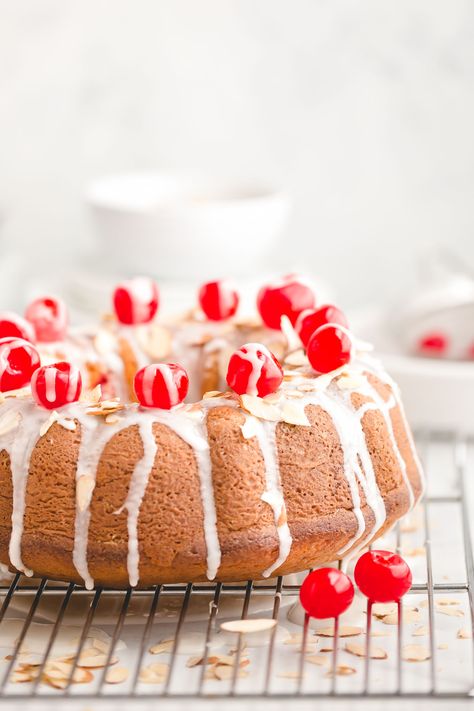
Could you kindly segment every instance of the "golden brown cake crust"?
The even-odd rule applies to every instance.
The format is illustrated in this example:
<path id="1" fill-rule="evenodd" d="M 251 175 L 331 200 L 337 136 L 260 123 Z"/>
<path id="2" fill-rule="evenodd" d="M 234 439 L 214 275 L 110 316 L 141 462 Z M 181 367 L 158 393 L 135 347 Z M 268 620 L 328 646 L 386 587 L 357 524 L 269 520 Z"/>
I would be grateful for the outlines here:
<path id="1" fill-rule="evenodd" d="M 287 574 L 337 559 L 342 548 L 356 542 L 357 522 L 350 487 L 344 473 L 343 449 L 332 418 L 320 405 L 308 404 L 305 409 L 311 425 L 307 427 L 279 422 L 276 426 L 277 453 L 287 520 L 292 540 L 289 556 L 274 574 Z M 208 411 L 206 423 L 212 469 L 212 479 L 221 561 L 216 578 L 222 581 L 262 578 L 262 574 L 278 557 L 279 541 L 272 508 L 261 498 L 265 488 L 265 462 L 257 437 L 245 438 L 241 429 L 247 416 L 240 408 L 223 404 Z M 171 582 L 205 581 L 207 567 L 203 508 L 198 467 L 194 450 L 170 426 L 157 422 L 152 425 L 157 452 L 140 509 L 138 527 L 140 586 Z M 56 422 L 34 446 L 27 482 L 21 552 L 24 564 L 40 576 L 83 583 L 73 563 L 77 460 L 81 439 L 80 422 L 72 433 Z M 134 468 L 145 452 L 137 424 L 117 432 L 108 442 L 101 453 L 90 509 L 87 554 L 89 570 L 97 585 L 124 587 L 129 583 L 127 568 L 128 540 L 126 501 Z M 386 420 L 379 409 L 368 409 L 361 422 L 379 491 L 386 508 L 386 518 L 376 537 L 392 526 L 410 507 L 410 495 Z M 8 452 L 0 450 L 0 561 L 10 565 L 8 550 L 11 532 L 13 486 Z M 422 480 L 399 405 L 394 405 L 390 411 L 394 439 L 404 463 L 415 500 L 422 494 Z M 359 496 L 367 534 L 374 526 L 375 516 L 359 484 Z M 370 383 L 385 402 L 393 395 L 392 388 L 371 374 Z M 353 393 L 350 400 L 356 409 L 373 400 L 369 396 Z"/>

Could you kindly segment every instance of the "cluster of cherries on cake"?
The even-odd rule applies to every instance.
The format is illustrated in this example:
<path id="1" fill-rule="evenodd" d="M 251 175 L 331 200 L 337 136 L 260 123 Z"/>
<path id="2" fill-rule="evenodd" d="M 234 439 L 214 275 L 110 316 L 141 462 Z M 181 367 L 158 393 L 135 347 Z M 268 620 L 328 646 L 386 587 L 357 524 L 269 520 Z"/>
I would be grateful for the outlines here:
<path id="1" fill-rule="evenodd" d="M 27 307 L 24 318 L 11 312 L 0 313 L 0 393 L 21 388 L 31 383 L 32 394 L 38 404 L 48 409 L 55 409 L 78 400 L 81 392 L 81 373 L 72 363 L 62 362 L 40 366 L 40 356 L 34 344 L 59 342 L 66 337 L 68 322 L 67 308 L 61 300 L 54 297 L 37 298 Z M 335 306 L 326 304 L 316 308 L 314 290 L 302 279 L 291 274 L 277 282 L 264 285 L 258 293 L 257 306 L 263 322 L 269 329 L 280 329 L 285 316 L 298 335 L 306 351 L 309 362 L 317 373 L 328 373 L 350 362 L 353 345 L 346 318 L 343 312 Z M 245 394 L 263 397 L 277 391 L 283 379 L 283 369 L 275 356 L 263 344 L 247 342 L 230 357 L 226 381 L 230 388 L 239 395 Z M 185 369 L 177 363 L 159 363 L 148 365 L 137 372 L 134 383 L 136 397 L 141 406 L 165 409 L 170 409 L 183 402 L 188 392 L 189 380 Z M 150 323 L 156 316 L 159 306 L 159 292 L 154 280 L 138 276 L 117 286 L 113 295 L 113 305 L 118 322 L 126 328 Z M 208 321 L 224 321 L 235 316 L 239 303 L 239 293 L 227 281 L 214 281 L 203 284 L 198 293 L 199 306 Z"/>

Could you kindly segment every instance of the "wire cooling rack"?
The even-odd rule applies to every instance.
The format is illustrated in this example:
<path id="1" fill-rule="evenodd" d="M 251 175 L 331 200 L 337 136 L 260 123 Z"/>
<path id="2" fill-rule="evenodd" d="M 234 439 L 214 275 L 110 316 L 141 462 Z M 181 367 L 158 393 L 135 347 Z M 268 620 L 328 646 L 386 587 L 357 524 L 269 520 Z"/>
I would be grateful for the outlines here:
<path id="1" fill-rule="evenodd" d="M 119 591 L 99 588 L 91 592 L 77 586 L 17 577 L 0 586 L 0 698 L 46 698 L 60 701 L 69 698 L 245 698 L 386 697 L 390 696 L 460 698 L 474 695 L 474 564 L 470 529 L 472 446 L 465 438 L 426 435 L 418 437 L 418 445 L 428 476 L 428 490 L 423 504 L 386 537 L 382 546 L 400 550 L 411 563 L 415 583 L 400 606 L 369 609 L 360 596 L 335 627 L 326 622 L 304 627 L 301 612 L 295 607 L 301 576 L 273 579 L 264 583 L 163 585 L 151 589 Z M 223 619 L 277 620 L 276 626 L 256 634 L 224 633 L 219 629 Z"/>

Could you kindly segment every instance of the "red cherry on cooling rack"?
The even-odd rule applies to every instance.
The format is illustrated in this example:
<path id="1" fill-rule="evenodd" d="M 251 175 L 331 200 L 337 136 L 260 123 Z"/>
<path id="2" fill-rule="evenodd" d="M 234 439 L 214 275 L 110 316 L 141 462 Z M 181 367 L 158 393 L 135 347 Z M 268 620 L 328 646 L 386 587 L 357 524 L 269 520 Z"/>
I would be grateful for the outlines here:
<path id="1" fill-rule="evenodd" d="M 66 334 L 68 323 L 68 314 L 66 305 L 62 300 L 51 296 L 47 296 L 36 299 L 30 303 L 26 310 L 25 315 L 26 319 L 31 323 L 34 329 L 37 341 L 42 342 L 51 342 L 63 340 Z"/>
<path id="2" fill-rule="evenodd" d="M 315 308 L 315 295 L 313 289 L 302 278 L 295 275 L 288 275 L 277 281 L 263 286 L 260 290 L 257 297 L 257 306 L 262 319 L 266 326 L 273 329 L 280 329 L 281 317 L 286 314 L 290 321 L 294 325 L 298 316 L 303 310 Z"/>
<path id="3" fill-rule="evenodd" d="M 321 327 L 311 336 L 307 346 L 307 356 L 313 369 L 320 373 L 328 373 L 348 363 L 351 359 L 352 343 L 351 339 L 345 330 L 337 326 L 330 324 Z"/>
<path id="4" fill-rule="evenodd" d="M 325 567 L 313 571 L 307 575 L 300 588 L 300 601 L 307 614 L 311 617 L 319 619 L 337 617 L 345 611 L 351 605 L 354 595 L 354 587 L 349 577 L 341 571 L 335 568 Z"/>
<path id="5" fill-rule="evenodd" d="M 362 593 L 368 597 L 372 602 L 397 602 L 411 588 L 412 576 L 410 568 L 403 558 L 397 554 L 383 550 L 371 550 L 362 555 L 355 566 L 354 573 L 355 581 Z"/>
<path id="6" fill-rule="evenodd" d="M 152 279 L 145 277 L 137 277 L 123 282 L 116 287 L 113 296 L 113 302 L 116 315 L 119 322 L 126 325 L 136 325 L 150 322 L 155 316 L 158 310 L 159 302 L 159 293 L 157 285 Z"/>
<path id="7" fill-rule="evenodd" d="M 29 383 L 34 372 L 40 366 L 40 357 L 35 347 L 28 341 L 19 338 L 7 337 L 0 340 L 0 392 L 5 392 L 21 388 L 25 386 Z"/>
<path id="8" fill-rule="evenodd" d="M 280 364 L 274 355 L 264 345 L 257 343 L 247 343 L 233 353 L 229 361 L 226 379 L 228 385 L 239 395 L 247 394 L 262 397 L 274 392 L 278 389 L 283 379 L 283 372 Z"/>
<path id="9" fill-rule="evenodd" d="M 343 312 L 335 306 L 328 304 L 315 309 L 306 309 L 300 313 L 295 323 L 295 329 L 305 347 L 306 347 L 311 337 L 316 330 L 322 326 L 329 323 L 341 325 L 347 328 L 348 324 L 347 318 Z"/>
<path id="10" fill-rule="evenodd" d="M 432 332 L 421 337 L 418 342 L 417 347 L 418 352 L 426 356 L 439 357 L 446 353 L 449 346 L 449 341 L 447 336 L 440 332 Z"/>
<path id="11" fill-rule="evenodd" d="M 35 340 L 35 332 L 32 324 L 22 317 L 12 312 L 6 311 L 0 313 L 0 338 L 11 337 L 21 338 L 27 341 L 34 342 Z"/>
<path id="12" fill-rule="evenodd" d="M 237 291 L 227 282 L 223 280 L 209 282 L 203 285 L 200 289 L 198 295 L 199 303 L 202 310 L 208 319 L 214 321 L 226 320 L 235 314 L 239 303 L 239 296 Z"/>
<path id="13" fill-rule="evenodd" d="M 78 401 L 81 393 L 82 385 L 82 379 L 79 369 L 67 362 L 59 362 L 54 364 L 44 366 L 35 371 L 32 377 L 31 382 L 32 393 L 34 398 L 39 405 L 47 409 L 56 409 L 68 404 Z"/>
<path id="14" fill-rule="evenodd" d="M 184 401 L 188 391 L 189 385 L 189 379 L 186 371 L 182 366 L 172 363 L 166 364 L 152 364 L 145 367 L 138 371 L 134 380 L 134 385 L 135 393 L 140 404 L 145 407 L 165 409 L 170 409 Z"/>

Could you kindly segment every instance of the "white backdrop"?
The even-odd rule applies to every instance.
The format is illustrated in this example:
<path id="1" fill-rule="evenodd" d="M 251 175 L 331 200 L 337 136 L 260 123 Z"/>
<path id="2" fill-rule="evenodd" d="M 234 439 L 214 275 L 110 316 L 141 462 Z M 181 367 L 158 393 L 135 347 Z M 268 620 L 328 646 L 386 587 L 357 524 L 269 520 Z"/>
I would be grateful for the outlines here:
<path id="1" fill-rule="evenodd" d="M 40 0 L 0 0 L 0 202 L 8 213 L 4 233 L 7 246 L 19 245 L 40 274 L 75 261 L 90 250 L 94 238 L 82 201 L 84 184 L 95 175 L 126 169 L 200 170 L 227 175 L 269 177 L 292 192 L 296 206 L 288 233 L 274 259 L 275 265 L 304 264 L 333 283 L 345 305 L 394 298 L 413 282 L 417 255 L 431 245 L 445 244 L 474 260 L 472 195 L 474 186 L 474 4 L 468 0 L 361 0 Z"/>

